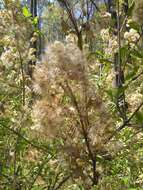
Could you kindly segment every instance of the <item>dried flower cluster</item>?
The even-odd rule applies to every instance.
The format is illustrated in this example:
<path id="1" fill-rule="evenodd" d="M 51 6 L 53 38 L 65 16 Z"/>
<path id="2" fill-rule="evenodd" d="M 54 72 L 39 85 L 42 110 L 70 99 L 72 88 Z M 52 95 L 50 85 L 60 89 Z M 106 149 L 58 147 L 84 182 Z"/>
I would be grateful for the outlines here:
<path id="1" fill-rule="evenodd" d="M 96 116 L 96 111 L 99 109 L 99 113 L 105 116 L 106 108 L 102 108 L 100 111 L 102 104 L 101 96 L 100 98 L 97 94 L 95 87 L 90 84 L 89 79 L 90 72 L 89 69 L 89 64 L 81 51 L 74 44 L 70 42 L 65 45 L 60 42 L 55 42 L 54 44 L 47 47 L 47 51 L 44 57 L 43 56 L 42 64 L 37 64 L 35 69 L 34 76 L 34 91 L 41 95 L 41 99 L 37 101 L 34 107 L 33 112 L 35 120 L 41 120 L 44 125 L 48 125 L 49 122 L 44 122 L 44 117 L 47 121 L 49 117 L 52 121 L 56 123 L 56 119 L 60 118 L 62 118 L 62 114 L 67 120 L 66 115 L 70 114 L 70 118 L 72 114 L 76 117 L 78 110 L 82 116 L 88 117 L 92 120 L 93 111 Z M 90 123 L 88 127 L 91 127 L 91 123 L 93 126 L 93 121 L 89 121 Z M 77 103 L 79 105 L 74 105 Z M 62 99 L 65 98 L 65 100 Z"/>
<path id="2" fill-rule="evenodd" d="M 64 44 L 58 41 L 46 46 L 45 53 L 40 61 L 36 63 L 38 53 L 42 50 L 38 45 L 43 46 L 43 40 L 39 39 L 38 18 L 32 16 L 26 7 L 22 8 L 20 0 L 4 0 L 5 5 L 5 9 L 0 11 L 0 83 L 1 87 L 0 100 L 0 122 L 1 127 L 0 131 L 1 137 L 1 159 L 0 166 L 3 166 L 1 189 L 29 189 L 33 188 L 64 189 L 79 189 L 90 190 L 97 189 L 106 190 L 135 188 L 135 183 L 141 184 L 143 176 L 141 174 L 142 163 L 141 160 L 143 155 L 142 146 L 142 128 L 143 108 L 141 107 L 143 100 L 143 80 L 142 29 L 140 25 L 143 24 L 141 17 L 142 13 L 142 0 L 112 2 L 104 3 L 110 7 L 102 6 L 103 3 L 92 2 L 98 7 L 93 6 L 91 1 L 77 1 L 76 11 L 72 10 L 73 2 L 64 0 L 58 2 L 65 2 L 67 8 L 71 6 L 66 16 L 66 6 L 56 4 L 52 1 L 46 5 L 48 9 L 48 15 L 43 8 L 42 18 L 48 20 L 49 27 L 43 28 L 44 21 L 42 25 L 43 30 L 50 42 L 56 39 L 63 39 L 65 34 Z M 134 18 L 130 16 L 132 10 L 133 1 L 136 3 L 135 7 Z M 83 12 L 78 19 L 75 11 L 81 12 L 83 8 Z M 74 16 L 70 23 L 69 15 Z M 50 31 L 51 26 L 54 30 L 54 34 Z M 84 6 L 80 10 L 80 2 Z M 41 7 L 46 2 L 42 1 Z M 78 44 L 82 51 L 75 45 Z M 135 23 L 133 19 L 139 22 Z M 7 168 L 7 159 L 9 163 Z M 126 10 L 123 10 L 123 5 Z M 68 23 L 65 23 L 65 18 Z"/>
<path id="3" fill-rule="evenodd" d="M 63 139 L 64 145 L 62 148 L 65 157 L 68 161 L 71 168 L 74 172 L 74 177 L 81 177 L 84 181 L 87 177 L 86 167 L 88 163 L 87 158 L 88 153 L 87 146 L 92 152 L 101 151 L 104 147 L 105 143 L 113 131 L 114 124 L 111 115 L 107 111 L 107 109 L 102 99 L 102 94 L 99 93 L 90 79 L 90 63 L 86 59 L 83 53 L 79 50 L 75 44 L 70 41 L 69 43 L 65 44 L 57 42 L 47 47 L 47 51 L 44 56 L 41 64 L 37 64 L 34 73 L 34 90 L 40 95 L 40 99 L 36 101 L 33 107 L 33 118 L 34 124 L 32 128 L 38 135 L 47 136 L 54 139 L 59 137 Z M 88 166 L 88 170 L 92 169 Z"/>
<path id="4" fill-rule="evenodd" d="M 43 122 L 44 122 L 42 114 L 41 116 L 36 115 L 39 113 L 44 114 L 47 119 L 51 118 L 51 122 L 56 123 L 56 118 L 57 120 L 63 117 L 61 116 L 68 111 L 67 108 L 71 112 L 73 111 L 71 106 L 68 108 L 66 106 L 66 101 L 63 109 L 62 106 L 62 101 L 65 92 L 63 91 L 68 91 L 65 93 L 69 93 L 66 84 L 66 82 L 70 80 L 70 83 L 73 83 L 74 89 L 71 90 L 77 91 L 76 92 L 77 98 L 82 99 L 81 94 L 83 83 L 85 79 L 85 71 L 84 73 L 86 62 L 82 54 L 78 48 L 74 45 L 73 44 L 69 44 L 65 45 L 59 42 L 55 42 L 54 44 L 47 48 L 47 52 L 45 56 L 43 58 L 43 63 L 36 66 L 34 74 L 34 90 L 42 96 L 42 99 L 35 104 L 34 114 L 34 118 L 39 118 Z M 45 125 L 48 125 L 48 122 L 45 122 Z M 59 107 L 61 107 L 62 108 L 61 112 Z M 55 127 L 58 125 L 54 123 Z M 52 112 L 52 108 L 53 110 L 53 115 Z"/>

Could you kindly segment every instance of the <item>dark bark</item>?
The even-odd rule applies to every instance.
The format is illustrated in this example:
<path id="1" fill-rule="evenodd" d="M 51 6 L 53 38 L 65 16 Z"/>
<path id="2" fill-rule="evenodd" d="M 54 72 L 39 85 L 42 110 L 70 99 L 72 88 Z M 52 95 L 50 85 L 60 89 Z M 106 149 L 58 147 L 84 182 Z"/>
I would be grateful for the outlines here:
<path id="1" fill-rule="evenodd" d="M 31 0 L 30 6 L 30 10 L 32 15 L 32 17 L 36 17 L 37 15 L 37 0 Z"/>
<path id="2" fill-rule="evenodd" d="M 78 40 L 78 46 L 81 51 L 83 47 L 82 48 L 83 44 L 82 37 L 82 32 L 80 32 L 77 34 Z"/>
<path id="3" fill-rule="evenodd" d="M 116 32 L 117 28 L 117 18 L 116 5 L 116 1 L 114 0 L 108 0 L 108 12 L 111 13 L 112 20 L 114 29 Z"/>
<path id="4" fill-rule="evenodd" d="M 124 0 L 123 5 L 123 9 L 126 16 L 127 12 L 128 14 L 129 4 L 128 0 Z"/>
<path id="5" fill-rule="evenodd" d="M 37 0 L 31 0 L 30 5 L 30 10 L 32 17 L 33 18 L 37 16 Z M 35 61 L 30 60 L 28 66 L 28 73 L 31 78 L 32 78 L 33 70 L 33 66 L 36 64 Z M 29 47 L 36 49 L 37 50 L 37 40 L 29 45 L 31 46 Z M 36 51 L 35 50 L 34 55 L 37 56 L 37 51 Z M 33 34 L 34 30 L 31 35 L 32 38 Z"/>
<path id="6" fill-rule="evenodd" d="M 124 72 L 122 68 L 122 60 L 120 52 L 121 46 L 121 36 L 120 32 L 121 26 L 121 18 L 119 14 L 119 0 L 118 2 L 115 0 L 108 0 L 108 10 L 111 14 L 112 21 L 112 25 L 114 33 L 114 35 L 116 35 L 118 39 L 118 52 L 114 54 L 114 62 L 115 78 L 115 89 L 116 87 L 119 91 L 119 95 L 117 95 L 116 100 L 116 104 L 118 112 L 120 116 L 121 117 L 122 117 L 125 122 L 126 118 L 126 109 L 125 94 L 123 89 L 124 79 Z"/>
<path id="7" fill-rule="evenodd" d="M 75 32 L 78 39 L 78 44 L 77 44 L 80 50 L 82 50 L 83 46 L 82 48 L 83 45 L 82 38 L 82 29 L 80 29 L 78 28 L 78 24 L 74 14 L 74 11 L 70 4 L 67 0 L 58 0 L 59 4 L 65 9 L 70 20 L 73 26 Z"/>
<path id="8" fill-rule="evenodd" d="M 98 12 L 100 12 L 100 10 L 97 4 L 94 0 L 90 0 L 91 2 L 95 7 Z"/>

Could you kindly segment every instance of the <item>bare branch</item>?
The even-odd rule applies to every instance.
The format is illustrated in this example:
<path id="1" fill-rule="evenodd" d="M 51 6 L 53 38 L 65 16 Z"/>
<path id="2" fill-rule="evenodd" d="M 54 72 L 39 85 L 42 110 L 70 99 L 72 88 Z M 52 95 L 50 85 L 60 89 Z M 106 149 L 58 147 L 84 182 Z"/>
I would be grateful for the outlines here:
<path id="1" fill-rule="evenodd" d="M 95 7 L 98 12 L 101 12 L 99 8 L 95 2 L 93 1 L 95 0 L 90 0 Z"/>
<path id="2" fill-rule="evenodd" d="M 22 134 L 15 130 L 5 125 L 1 125 L 0 123 L 0 127 L 3 127 L 9 130 L 10 131 L 14 134 L 18 136 L 23 139 L 26 143 L 37 149 L 43 151 L 41 152 L 46 152 L 47 153 L 48 152 L 47 149 L 34 143 L 22 135 Z"/>
<path id="3" fill-rule="evenodd" d="M 109 142 L 118 132 L 119 132 L 127 126 L 134 117 L 139 110 L 140 110 L 143 105 L 143 101 L 136 109 L 132 114 L 121 126 L 117 128 L 114 132 L 108 139 Z M 106 143 L 107 143 L 107 142 L 106 141 Z"/>
<path id="4" fill-rule="evenodd" d="M 64 183 L 68 180 L 70 180 L 68 179 L 72 176 L 70 175 L 69 175 L 64 178 L 63 179 L 54 190 L 57 190 L 61 188 Z"/>

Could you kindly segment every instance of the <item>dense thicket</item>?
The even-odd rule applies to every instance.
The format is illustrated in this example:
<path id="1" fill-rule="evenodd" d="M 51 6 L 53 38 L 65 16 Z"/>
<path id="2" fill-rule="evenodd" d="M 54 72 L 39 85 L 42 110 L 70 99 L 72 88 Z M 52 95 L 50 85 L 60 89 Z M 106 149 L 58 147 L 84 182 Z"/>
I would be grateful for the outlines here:
<path id="1" fill-rule="evenodd" d="M 11 190 L 119 190 L 141 190 L 143 185 L 142 163 L 143 152 L 142 148 L 143 138 L 143 39 L 143 23 L 142 19 L 143 11 L 143 0 L 107 0 L 103 1 L 97 0 L 59 0 L 55 1 L 41 0 L 1 0 L 0 5 L 0 121 L 0 189 Z"/>

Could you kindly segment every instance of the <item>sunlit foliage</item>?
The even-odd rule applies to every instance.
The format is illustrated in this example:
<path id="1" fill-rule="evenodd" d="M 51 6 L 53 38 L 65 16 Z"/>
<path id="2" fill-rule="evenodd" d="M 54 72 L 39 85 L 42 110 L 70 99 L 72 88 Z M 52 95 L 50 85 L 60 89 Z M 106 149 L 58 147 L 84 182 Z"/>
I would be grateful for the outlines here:
<path id="1" fill-rule="evenodd" d="M 143 136 L 143 47 L 143 39 L 142 22 L 143 0 L 98 1 L 86 0 L 71 1 L 67 0 L 47 1 L 35 1 L 3 0 L 0 5 L 0 84 L 1 88 L 0 97 L 0 189 L 11 190 L 82 190 L 141 190 L 143 185 L 143 164 L 142 160 L 143 152 L 142 148 Z"/>

